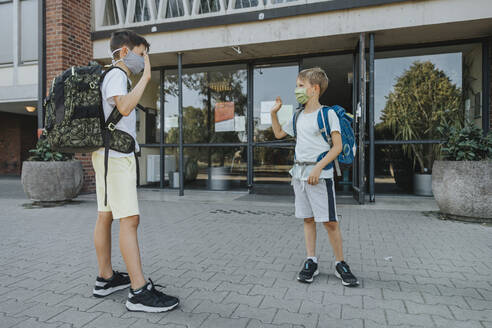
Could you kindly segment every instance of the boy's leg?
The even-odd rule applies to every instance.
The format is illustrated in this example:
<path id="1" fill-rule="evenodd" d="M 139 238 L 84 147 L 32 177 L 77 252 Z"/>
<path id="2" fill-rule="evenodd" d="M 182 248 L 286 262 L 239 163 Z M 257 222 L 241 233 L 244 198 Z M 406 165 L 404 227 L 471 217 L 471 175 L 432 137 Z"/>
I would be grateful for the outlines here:
<path id="1" fill-rule="evenodd" d="M 304 231 L 307 257 L 315 257 L 316 241 L 316 224 L 313 217 L 309 218 L 305 218 L 304 221 Z"/>
<path id="2" fill-rule="evenodd" d="M 331 221 L 327 222 L 323 222 L 323 224 L 328 233 L 329 238 L 335 257 L 337 262 L 339 262 L 344 261 L 343 252 L 342 238 L 339 226 L 339 223 L 335 221 Z"/>
<path id="3" fill-rule="evenodd" d="M 119 237 L 121 253 L 125 262 L 131 282 L 131 288 L 135 290 L 147 285 L 143 274 L 140 253 L 137 235 L 137 230 L 139 223 L 139 215 L 122 218 L 120 220 L 120 233 Z"/>
<path id="4" fill-rule="evenodd" d="M 111 231 L 112 223 L 113 219 L 112 212 L 103 212 L 99 211 L 97 220 L 96 225 L 94 231 L 94 243 L 96 250 L 98 265 L 98 276 L 105 279 L 109 279 L 113 276 L 113 272 L 111 260 Z"/>

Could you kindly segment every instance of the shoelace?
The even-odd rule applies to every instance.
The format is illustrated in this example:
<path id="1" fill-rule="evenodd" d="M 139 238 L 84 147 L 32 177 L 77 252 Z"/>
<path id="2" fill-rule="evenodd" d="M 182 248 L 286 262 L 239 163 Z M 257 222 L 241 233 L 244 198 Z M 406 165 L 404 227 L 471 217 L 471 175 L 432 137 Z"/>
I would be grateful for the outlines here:
<path id="1" fill-rule="evenodd" d="M 154 283 L 149 277 L 150 284 L 151 282 L 152 287 L 150 291 L 156 295 L 165 295 L 164 293 L 156 289 L 155 287 L 158 287 L 165 288 L 165 286 L 158 284 L 154 284 Z"/>

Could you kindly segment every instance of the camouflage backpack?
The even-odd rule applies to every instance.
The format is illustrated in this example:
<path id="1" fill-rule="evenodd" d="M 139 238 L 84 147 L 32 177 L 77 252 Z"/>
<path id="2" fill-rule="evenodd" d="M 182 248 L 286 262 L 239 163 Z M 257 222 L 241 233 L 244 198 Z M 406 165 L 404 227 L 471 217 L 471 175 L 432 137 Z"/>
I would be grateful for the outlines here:
<path id="1" fill-rule="evenodd" d="M 105 71 L 102 66 L 95 64 L 89 66 L 73 67 L 68 69 L 54 79 L 49 94 L 44 103 L 45 117 L 45 128 L 42 137 L 46 139 L 52 150 L 67 153 L 79 153 L 92 152 L 102 147 L 105 147 L 105 188 L 108 165 L 109 149 L 124 153 L 135 153 L 135 139 L 129 134 L 114 127 L 123 117 L 115 106 L 107 120 L 105 120 L 100 87 L 106 74 L 113 69 L 123 69 L 113 66 Z M 105 204 L 107 204 L 107 195 L 105 195 Z M 138 159 L 137 162 L 137 178 L 138 176 Z M 128 81 L 128 90 L 130 86 Z"/>

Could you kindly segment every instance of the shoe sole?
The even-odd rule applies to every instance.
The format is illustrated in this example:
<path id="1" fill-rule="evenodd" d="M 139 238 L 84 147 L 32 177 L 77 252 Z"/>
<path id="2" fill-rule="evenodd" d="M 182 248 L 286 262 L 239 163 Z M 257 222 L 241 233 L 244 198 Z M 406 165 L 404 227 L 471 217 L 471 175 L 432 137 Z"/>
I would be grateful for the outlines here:
<path id="1" fill-rule="evenodd" d="M 312 278 L 308 279 L 301 279 L 298 275 L 297 280 L 301 282 L 309 283 L 313 282 L 315 276 L 319 275 L 319 270 L 316 270 L 313 274 Z"/>
<path id="2" fill-rule="evenodd" d="M 354 287 L 359 285 L 359 281 L 358 281 L 354 283 L 348 283 L 343 280 L 340 274 L 336 271 L 335 272 L 335 276 L 341 280 L 342 284 L 343 285 L 349 287 Z"/>
<path id="3" fill-rule="evenodd" d="M 127 285 L 123 285 L 106 289 L 98 289 L 100 290 L 93 289 L 93 296 L 98 298 L 102 298 L 107 296 L 117 291 L 125 289 L 129 287 L 130 287 L 131 284 L 125 284 Z"/>
<path id="4" fill-rule="evenodd" d="M 179 305 L 179 302 L 171 306 L 167 307 L 153 307 L 147 306 L 140 304 L 136 304 L 132 303 L 127 300 L 126 305 L 127 310 L 133 312 L 146 312 L 153 313 L 166 312 L 171 310 L 175 308 Z"/>

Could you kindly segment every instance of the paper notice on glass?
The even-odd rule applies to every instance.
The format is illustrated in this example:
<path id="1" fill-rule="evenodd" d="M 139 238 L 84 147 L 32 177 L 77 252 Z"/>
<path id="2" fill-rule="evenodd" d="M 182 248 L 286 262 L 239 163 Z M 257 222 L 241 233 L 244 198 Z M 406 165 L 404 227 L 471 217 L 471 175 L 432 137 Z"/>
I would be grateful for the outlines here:
<path id="1" fill-rule="evenodd" d="M 235 119 L 235 123 L 234 121 L 235 127 L 235 131 L 238 132 L 246 131 L 246 117 L 244 116 L 236 116 Z"/>
<path id="2" fill-rule="evenodd" d="M 279 111 L 277 113 L 280 125 L 283 125 L 287 123 L 292 119 L 293 115 L 293 105 L 283 105 Z"/>
<path id="3" fill-rule="evenodd" d="M 228 120 L 234 119 L 234 102 L 220 102 L 215 104 L 215 123 L 220 122 Z"/>
<path id="4" fill-rule="evenodd" d="M 225 132 L 234 131 L 235 127 L 234 126 L 235 120 L 233 119 L 229 119 L 231 120 L 225 120 L 220 122 L 216 122 L 215 125 L 215 132 Z"/>
<path id="5" fill-rule="evenodd" d="M 178 116 L 166 116 L 164 122 L 165 120 L 165 131 L 167 132 L 173 128 L 177 128 L 179 127 L 178 120 Z"/>

